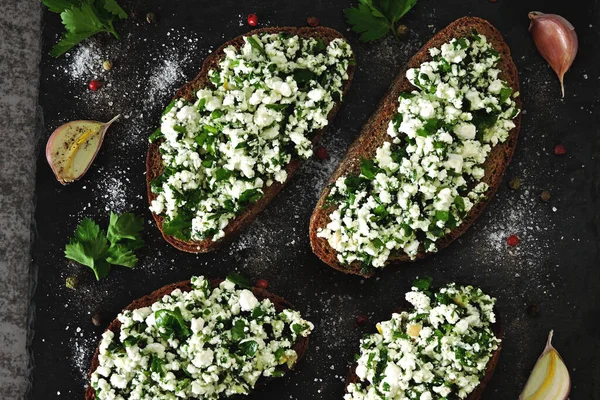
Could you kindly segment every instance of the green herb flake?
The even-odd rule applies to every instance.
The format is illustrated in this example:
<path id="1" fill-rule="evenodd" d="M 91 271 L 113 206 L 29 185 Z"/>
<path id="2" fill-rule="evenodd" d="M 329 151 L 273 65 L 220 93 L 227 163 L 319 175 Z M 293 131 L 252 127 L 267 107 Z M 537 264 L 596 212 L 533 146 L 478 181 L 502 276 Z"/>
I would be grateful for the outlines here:
<path id="1" fill-rule="evenodd" d="M 249 36 L 245 38 L 247 39 L 247 40 L 250 45 L 261 54 L 265 56 L 267 55 L 267 54 L 263 47 L 254 37 L 250 36 Z"/>
<path id="2" fill-rule="evenodd" d="M 258 349 L 258 343 L 255 341 L 250 340 L 240 343 L 239 347 L 242 353 L 248 356 L 253 357 L 254 357 Z"/>
<path id="3" fill-rule="evenodd" d="M 160 139 L 164 137 L 160 127 L 159 127 L 150 135 L 149 140 L 150 143 L 153 143 Z"/>
<path id="4" fill-rule="evenodd" d="M 231 330 L 232 339 L 234 342 L 238 342 L 243 339 L 244 339 L 246 335 L 245 332 L 246 325 L 244 321 L 239 319 L 238 318 L 234 324 Z"/>
<path id="5" fill-rule="evenodd" d="M 433 280 L 433 278 L 431 277 L 426 277 L 424 278 L 417 278 L 417 279 L 413 281 L 412 286 L 416 288 L 421 291 L 425 292 L 429 290 L 430 287 Z"/>
<path id="6" fill-rule="evenodd" d="M 361 161 L 361 174 L 366 178 L 369 180 L 374 180 L 376 175 L 378 171 L 378 169 L 375 165 L 373 160 L 363 159 Z"/>
<path id="7" fill-rule="evenodd" d="M 159 328 L 159 333 L 164 339 L 177 338 L 181 339 L 189 337 L 192 333 L 186 321 L 184 319 L 179 308 L 172 311 L 171 310 L 163 309 L 156 311 L 154 315 L 157 327 Z"/>
<path id="8" fill-rule="evenodd" d="M 250 289 L 252 286 L 249 279 L 242 275 L 233 273 L 228 275 L 227 276 L 227 280 L 244 289 Z"/>

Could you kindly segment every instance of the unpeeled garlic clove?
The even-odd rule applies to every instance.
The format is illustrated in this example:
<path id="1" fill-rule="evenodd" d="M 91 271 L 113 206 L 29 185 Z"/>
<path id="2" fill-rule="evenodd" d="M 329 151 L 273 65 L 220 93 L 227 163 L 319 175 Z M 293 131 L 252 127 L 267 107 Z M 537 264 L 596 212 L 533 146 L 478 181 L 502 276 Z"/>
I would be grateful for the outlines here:
<path id="1" fill-rule="evenodd" d="M 54 173 L 58 181 L 64 185 L 75 181 L 81 178 L 87 171 L 94 160 L 102 144 L 106 132 L 112 123 L 121 116 L 118 115 L 106 123 L 96 121 L 80 120 L 69 122 L 57 128 L 50 137 L 47 143 L 46 150 L 46 158 Z"/>
<path id="2" fill-rule="evenodd" d="M 571 383 L 567 367 L 557 351 L 551 344 L 553 334 L 552 330 L 549 335 L 545 349 L 537 361 L 534 367 L 523 391 L 519 397 L 519 400 L 566 400 L 570 392 Z"/>
<path id="3" fill-rule="evenodd" d="M 537 11 L 533 11 L 528 14 L 531 21 L 529 28 L 530 32 L 538 50 L 557 75 L 559 79 L 561 86 L 562 97 L 564 97 L 564 75 L 570 68 L 574 60 L 578 50 L 578 39 L 573 26 L 570 22 L 561 16 L 553 14 L 546 14 Z"/>

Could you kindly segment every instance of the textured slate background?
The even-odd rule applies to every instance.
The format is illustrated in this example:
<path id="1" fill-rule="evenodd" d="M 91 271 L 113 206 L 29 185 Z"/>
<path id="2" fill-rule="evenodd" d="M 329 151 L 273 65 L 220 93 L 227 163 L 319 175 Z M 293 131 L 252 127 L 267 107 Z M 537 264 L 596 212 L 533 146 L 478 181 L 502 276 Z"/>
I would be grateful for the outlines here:
<path id="1" fill-rule="evenodd" d="M 36 134 L 39 130 L 37 106 L 41 36 L 41 9 L 37 0 L 22 0 L 18 1 L 3 1 L 0 16 L 0 141 L 2 148 L 0 155 L 0 399 L 23 399 L 29 385 L 30 361 L 27 347 L 31 290 L 33 283 L 30 272 L 33 207 L 35 176 L 35 147 L 37 143 Z"/>
<path id="2" fill-rule="evenodd" d="M 300 2 L 284 1 L 159 2 L 155 1 L 122 1 L 133 18 L 118 25 L 122 41 L 100 36 L 56 61 L 46 54 L 61 28 L 57 16 L 45 14 L 40 101 L 45 116 L 44 139 L 61 123 L 78 118 L 107 120 L 117 113 L 125 115 L 110 131 L 98 159 L 82 181 L 63 188 L 56 182 L 41 152 L 38 157 L 36 218 L 38 233 L 33 255 L 38 278 L 33 346 L 35 365 L 31 398 L 81 398 L 91 354 L 106 323 L 132 300 L 166 284 L 201 273 L 214 278 L 236 270 L 254 279 L 269 279 L 271 289 L 296 305 L 317 326 L 308 352 L 298 371 L 259 390 L 249 398 L 333 399 L 342 397 L 344 378 L 361 336 L 373 326 L 354 327 L 355 316 L 365 314 L 375 322 L 389 317 L 416 275 L 432 275 L 438 284 L 454 280 L 478 285 L 497 298 L 506 333 L 503 355 L 485 399 L 516 398 L 551 329 L 555 329 L 555 343 L 573 375 L 572 398 L 598 399 L 600 380 L 598 330 L 594 327 L 599 308 L 597 163 L 598 147 L 597 107 L 598 103 L 598 2 L 521 1 L 517 2 L 476 0 L 449 2 L 420 1 L 404 20 L 412 32 L 400 47 L 391 38 L 367 45 L 358 42 L 356 35 L 348 31 L 341 10 L 355 1 Z M 501 30 L 512 50 L 520 74 L 525 112 L 519 145 L 505 180 L 518 176 L 524 183 L 516 192 L 503 185 L 482 218 L 456 244 L 427 260 L 398 268 L 388 268 L 369 281 L 343 275 L 322 265 L 310 250 L 307 235 L 308 219 L 323 186 L 348 144 L 352 142 L 403 63 L 436 31 L 464 14 L 486 17 Z M 150 219 L 144 194 L 144 159 L 147 135 L 155 129 L 161 111 L 178 86 L 196 74 L 206 53 L 249 28 L 244 21 L 249 12 L 257 13 L 262 25 L 303 25 L 307 16 L 317 15 L 323 24 L 345 32 L 357 53 L 358 69 L 351 92 L 324 142 L 332 158 L 326 161 L 310 160 L 269 208 L 236 242 L 211 255 L 182 254 L 165 244 Z M 61 252 L 81 217 L 90 216 L 106 226 L 109 210 L 138 212 L 148 221 L 145 232 L 148 245 L 141 254 L 139 266 L 133 270 L 115 269 L 106 280 L 94 282 L 89 271 L 66 262 Z M 561 101 L 556 77 L 536 51 L 527 31 L 527 12 L 535 9 L 562 14 L 576 26 L 581 45 L 577 60 L 566 78 L 566 98 Z M 98 93 L 89 93 L 85 84 L 96 76 L 106 84 Z M 77 275 L 81 285 L 75 292 L 63 286 L 66 276 Z M 512 250 L 505 245 L 507 235 L 518 234 L 523 242 Z M 99 328 L 92 326 L 90 316 L 99 310 L 107 321 Z M 109 57 L 116 67 L 109 73 L 101 72 L 100 61 Z M 564 157 L 553 156 L 553 147 L 562 142 L 569 152 Z M 144 15 L 151 10 L 158 16 L 157 25 L 147 25 Z M 545 189 L 553 193 L 550 203 L 540 202 L 538 194 Z M 533 317 L 526 312 L 528 304 L 538 304 L 542 313 Z"/>

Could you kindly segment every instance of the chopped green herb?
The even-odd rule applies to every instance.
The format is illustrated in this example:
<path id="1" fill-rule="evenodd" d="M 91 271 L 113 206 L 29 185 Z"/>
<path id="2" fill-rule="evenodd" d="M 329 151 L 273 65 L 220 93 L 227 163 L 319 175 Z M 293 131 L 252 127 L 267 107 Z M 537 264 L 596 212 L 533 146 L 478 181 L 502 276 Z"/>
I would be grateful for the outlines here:
<path id="1" fill-rule="evenodd" d="M 231 282 L 240 287 L 246 289 L 250 289 L 252 286 L 249 279 L 242 275 L 233 273 L 228 275 L 226 279 Z"/>
<path id="2" fill-rule="evenodd" d="M 424 278 L 417 278 L 417 279 L 413 281 L 412 286 L 424 292 L 429 290 L 430 287 L 433 280 L 433 278 L 431 277 L 426 277 Z"/>
<path id="3" fill-rule="evenodd" d="M 175 338 L 180 338 L 178 339 L 186 338 L 192 334 L 187 322 L 183 318 L 180 309 L 178 308 L 172 311 L 171 310 L 163 309 L 156 311 L 154 315 L 157 327 L 159 328 L 159 333 L 164 339 Z"/>

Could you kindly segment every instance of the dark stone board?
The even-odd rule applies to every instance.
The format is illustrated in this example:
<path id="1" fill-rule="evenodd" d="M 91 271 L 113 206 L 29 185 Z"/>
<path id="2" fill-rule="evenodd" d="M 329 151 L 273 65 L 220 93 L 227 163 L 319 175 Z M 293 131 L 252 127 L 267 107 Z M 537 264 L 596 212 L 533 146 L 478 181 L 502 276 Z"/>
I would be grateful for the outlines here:
<path id="1" fill-rule="evenodd" d="M 600 271 L 598 267 L 598 102 L 599 2 L 519 1 L 497 0 L 421 1 L 403 20 L 411 35 L 399 46 L 390 37 L 372 44 L 362 44 L 344 21 L 342 10 L 357 1 L 141 1 L 122 1 L 132 18 L 116 25 L 122 40 L 102 35 L 88 41 L 56 60 L 46 54 L 62 29 L 57 15 L 46 13 L 45 20 L 40 102 L 45 118 L 44 142 L 57 125 L 75 119 L 108 120 L 120 112 L 124 117 L 110 129 L 99 156 L 83 180 L 65 187 L 56 182 L 40 150 L 37 174 L 37 234 L 32 261 L 38 272 L 33 347 L 35 366 L 31 398 L 82 398 L 91 355 L 105 326 L 127 303 L 164 285 L 200 274 L 220 278 L 235 270 L 253 279 L 268 279 L 271 290 L 295 304 L 316 326 L 307 355 L 297 371 L 256 391 L 249 399 L 339 399 L 344 395 L 344 379 L 363 334 L 372 331 L 372 325 L 355 327 L 355 317 L 365 315 L 375 322 L 389 317 L 416 276 L 431 275 L 437 285 L 453 281 L 476 284 L 496 298 L 505 330 L 504 350 L 495 374 L 484 397 L 488 399 L 517 398 L 551 328 L 555 330 L 554 344 L 566 361 L 573 378 L 572 399 L 599 399 L 600 381 L 598 330 Z M 507 170 L 505 181 L 518 176 L 524 184 L 514 192 L 504 183 L 482 217 L 460 240 L 424 261 L 383 270 L 370 280 L 344 275 L 322 264 L 311 252 L 307 232 L 310 214 L 328 177 L 373 110 L 402 65 L 438 30 L 465 14 L 487 18 L 504 34 L 520 73 L 524 111 L 521 135 L 513 162 Z M 331 157 L 325 161 L 310 159 L 282 193 L 241 237 L 214 254 L 196 255 L 181 253 L 165 243 L 151 219 L 145 195 L 144 163 L 148 136 L 157 126 L 161 111 L 181 84 L 194 77 L 206 55 L 226 41 L 251 29 L 245 22 L 248 13 L 257 13 L 261 26 L 304 25 L 308 16 L 318 16 L 322 24 L 342 31 L 352 43 L 359 64 L 354 83 L 342 109 L 323 141 Z M 95 283 L 90 270 L 68 263 L 63 256 L 64 247 L 80 219 L 88 215 L 105 227 L 110 211 L 132 211 L 144 216 L 147 246 L 140 252 L 140 265 L 134 269 L 114 268 L 107 279 Z M 537 52 L 528 33 L 528 11 L 538 9 L 563 15 L 577 27 L 581 50 L 566 80 L 566 96 L 561 100 L 558 79 Z M 92 94 L 86 83 L 96 76 L 104 82 L 104 88 Z M 65 287 L 66 276 L 78 275 L 80 284 L 76 292 Z M 506 237 L 516 233 L 522 241 L 517 248 L 506 247 Z M 90 316 L 99 310 L 105 319 L 101 327 L 94 327 Z M 553 154 L 554 145 L 564 143 L 568 154 L 559 157 Z M 536 317 L 526 313 L 529 304 L 539 305 L 541 311 Z M 114 70 L 103 73 L 100 62 L 110 58 Z M 155 25 L 146 23 L 146 13 L 152 11 L 158 19 Z M 543 189 L 553 194 L 548 204 L 539 200 Z"/>

